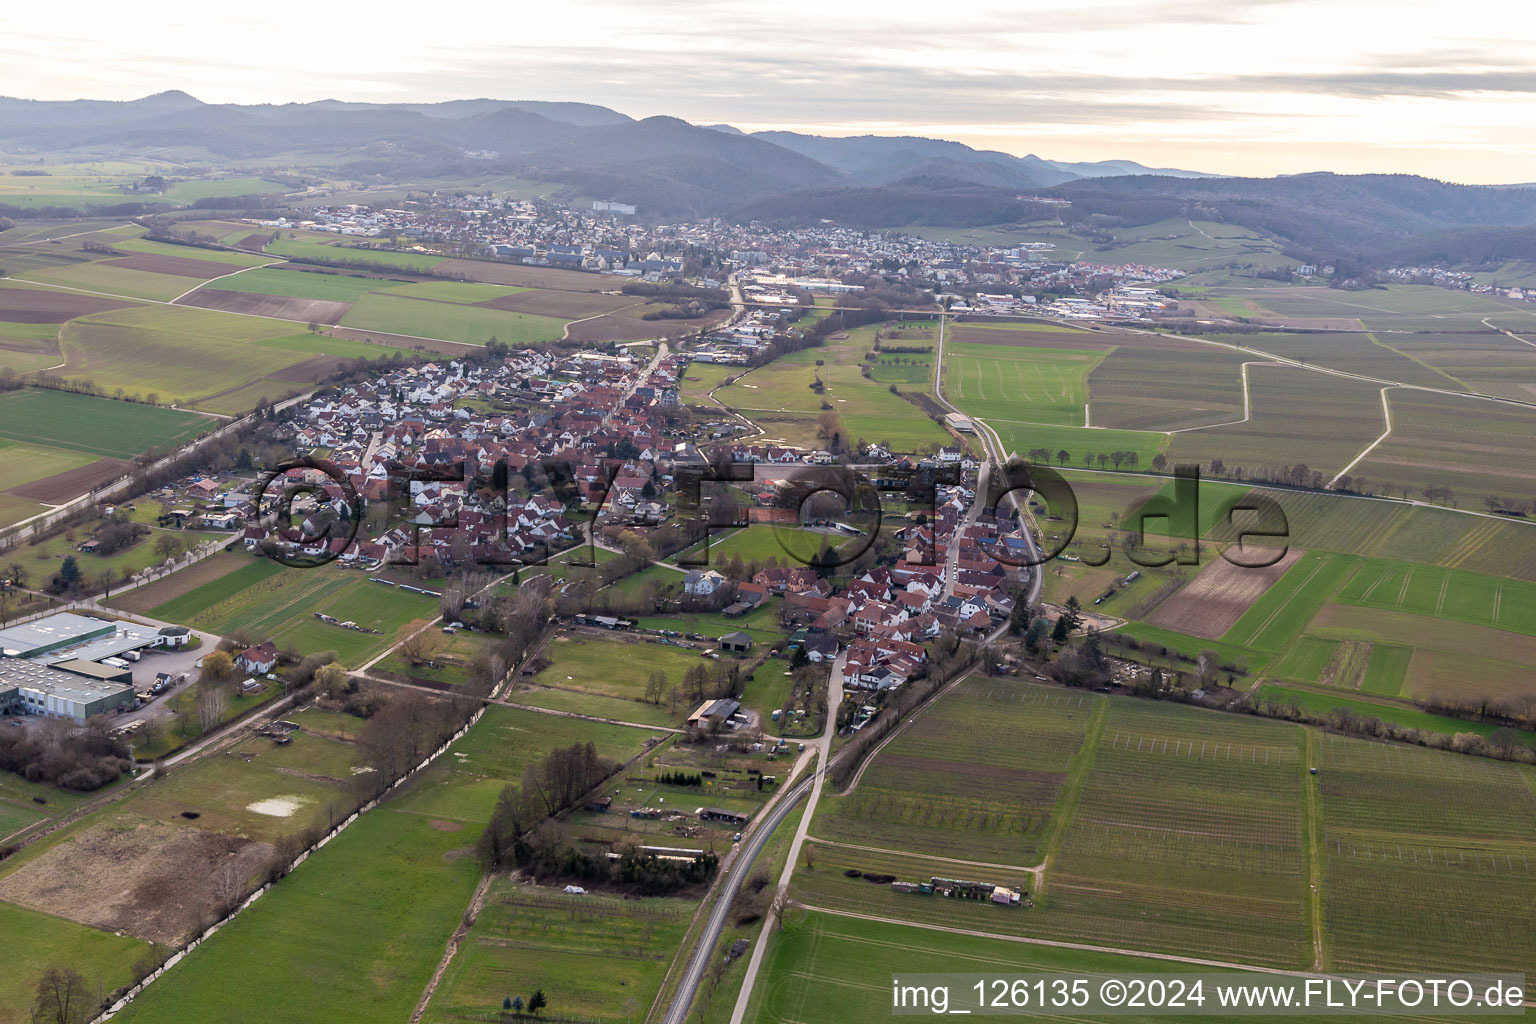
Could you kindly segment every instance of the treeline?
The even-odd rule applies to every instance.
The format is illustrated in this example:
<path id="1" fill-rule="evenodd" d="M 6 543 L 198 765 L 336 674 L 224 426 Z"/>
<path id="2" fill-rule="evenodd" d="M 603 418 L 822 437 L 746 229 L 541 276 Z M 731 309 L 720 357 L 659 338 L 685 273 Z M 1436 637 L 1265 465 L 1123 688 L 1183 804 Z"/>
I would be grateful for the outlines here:
<path id="1" fill-rule="evenodd" d="M 624 284 L 621 294 L 682 304 L 692 301 L 704 304 L 710 309 L 728 308 L 730 301 L 729 293 L 725 289 L 696 287 L 678 282 L 651 282 L 635 281 Z"/>
<path id="2" fill-rule="evenodd" d="M 105 719 L 93 719 L 81 727 L 69 719 L 48 719 L 34 728 L 0 730 L 0 769 L 16 773 L 30 782 L 47 784 L 82 792 L 94 790 L 115 780 L 130 767 L 129 750 L 123 743 L 108 734 Z"/>
<path id="3" fill-rule="evenodd" d="M 491 819 L 478 840 L 477 851 L 491 869 L 510 865 L 539 879 L 554 877 L 634 887 L 645 895 L 661 895 L 707 881 L 718 867 L 718 858 L 709 853 L 688 861 L 664 860 L 626 843 L 613 858 L 605 851 L 591 851 L 569 840 L 553 817 L 571 807 L 620 767 L 599 757 L 592 742 L 555 749 L 525 769 L 521 785 L 509 785 L 501 791 Z"/>

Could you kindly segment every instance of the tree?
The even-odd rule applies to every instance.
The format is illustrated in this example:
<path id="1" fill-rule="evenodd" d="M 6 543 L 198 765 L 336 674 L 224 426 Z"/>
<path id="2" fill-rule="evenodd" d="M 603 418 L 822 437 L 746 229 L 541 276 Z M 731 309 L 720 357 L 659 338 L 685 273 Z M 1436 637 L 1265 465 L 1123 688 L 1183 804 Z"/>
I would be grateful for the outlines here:
<path id="1" fill-rule="evenodd" d="M 414 666 L 431 660 L 442 650 L 444 642 L 440 631 L 433 629 L 426 620 L 417 619 L 411 621 L 400 627 L 397 633 L 397 644 L 400 655 Z"/>
<path id="2" fill-rule="evenodd" d="M 156 539 L 155 549 L 157 557 L 162 561 L 173 559 L 179 552 L 181 547 L 176 537 L 169 534 L 162 534 Z"/>
<path id="3" fill-rule="evenodd" d="M 659 669 L 651 673 L 645 685 L 644 694 L 645 700 L 653 704 L 659 704 L 666 691 L 667 684 L 665 676 Z"/>
<path id="4" fill-rule="evenodd" d="M 504 997 L 502 1006 L 503 1010 L 513 1010 L 513 1002 L 510 996 Z"/>
<path id="5" fill-rule="evenodd" d="M 511 1000 L 510 1008 L 516 1013 L 521 1014 L 524 1007 L 524 1002 L 522 996 L 518 995 Z"/>
<path id="6" fill-rule="evenodd" d="M 227 861 L 214 873 L 213 884 L 213 893 L 218 905 L 226 917 L 236 909 L 243 894 L 243 876 L 235 862 Z"/>
<path id="7" fill-rule="evenodd" d="M 228 708 L 228 692 L 223 686 L 204 686 L 198 698 L 197 707 L 199 722 L 204 733 L 221 723 Z"/>
<path id="8" fill-rule="evenodd" d="M 1069 635 L 1071 627 L 1068 618 L 1065 614 L 1056 619 L 1051 636 L 1052 640 L 1057 643 L 1062 643 L 1066 641 Z"/>
<path id="9" fill-rule="evenodd" d="M 230 653 L 225 651 L 214 651 L 204 657 L 202 662 L 201 679 L 210 682 L 222 682 L 232 677 L 235 671 L 234 660 Z"/>
<path id="10" fill-rule="evenodd" d="M 530 1013 L 537 1014 L 539 1010 L 546 1007 L 548 1003 L 542 989 L 536 989 L 528 1001 L 527 1006 Z"/>
<path id="11" fill-rule="evenodd" d="M 53 966 L 46 970 L 38 983 L 31 1013 L 34 1024 L 82 1024 L 95 1016 L 98 1000 L 93 998 L 85 978 L 72 968 Z"/>
<path id="12" fill-rule="evenodd" d="M 1167 456 L 1161 453 L 1154 455 L 1150 465 L 1155 472 L 1161 472 L 1167 467 Z"/>
<path id="13" fill-rule="evenodd" d="M 350 681 L 350 677 L 345 667 L 335 662 L 322 666 L 314 672 L 314 683 L 329 696 L 334 699 L 338 698 Z"/>
<path id="14" fill-rule="evenodd" d="M 13 586 L 20 588 L 25 586 L 28 573 L 25 564 L 18 562 L 13 562 L 7 568 L 7 574 Z"/>
<path id="15" fill-rule="evenodd" d="M 78 588 L 82 582 L 83 575 L 75 555 L 69 555 L 64 558 L 57 573 L 53 579 L 53 589 L 60 592 L 71 591 Z"/>

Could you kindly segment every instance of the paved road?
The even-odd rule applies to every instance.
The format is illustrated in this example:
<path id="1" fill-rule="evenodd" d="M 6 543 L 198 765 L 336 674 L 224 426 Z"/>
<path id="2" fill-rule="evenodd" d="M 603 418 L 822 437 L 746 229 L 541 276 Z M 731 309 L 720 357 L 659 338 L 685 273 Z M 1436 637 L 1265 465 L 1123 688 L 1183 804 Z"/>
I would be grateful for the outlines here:
<path id="1" fill-rule="evenodd" d="M 792 843 L 778 883 L 778 889 L 786 890 L 799 860 L 801 848 L 807 836 L 825 780 L 825 771 L 819 771 L 812 777 L 809 799 Z M 829 678 L 828 719 L 821 737 L 815 742 L 820 764 L 826 765 L 830 762 L 832 742 L 835 736 L 836 712 L 841 703 L 847 654 L 843 652 L 835 661 Z M 731 1024 L 741 1024 L 744 1017 L 774 922 L 774 913 L 771 909 L 766 916 L 751 955 L 731 1018 Z"/>

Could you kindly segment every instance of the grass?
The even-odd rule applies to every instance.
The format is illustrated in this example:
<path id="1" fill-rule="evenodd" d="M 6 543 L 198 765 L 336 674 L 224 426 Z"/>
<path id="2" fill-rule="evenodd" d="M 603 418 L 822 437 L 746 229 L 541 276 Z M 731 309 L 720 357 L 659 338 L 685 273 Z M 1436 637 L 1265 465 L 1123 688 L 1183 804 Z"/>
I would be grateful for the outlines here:
<path id="1" fill-rule="evenodd" d="M 0 477 L 7 487 L 16 487 L 96 462 L 95 456 L 74 450 L 56 448 L 15 439 L 12 435 L 24 433 L 24 424 L 0 417 Z M 0 398 L 0 415 L 8 408 Z"/>
<path id="2" fill-rule="evenodd" d="M 647 736 L 644 732 L 495 707 L 430 769 L 315 854 L 215 938 L 202 945 L 119 1016 L 127 1022 L 177 1019 L 242 1020 L 257 1024 L 291 1021 L 295 1006 L 303 1006 L 303 1016 L 343 1024 L 406 1019 L 421 996 L 482 873 L 471 851 L 480 823 L 488 819 L 501 786 L 520 777 L 522 768 L 552 747 L 593 740 L 603 757 L 620 758 L 635 754 Z"/>
<path id="3" fill-rule="evenodd" d="M 358 266 L 370 269 L 381 266 L 416 272 L 429 272 L 442 261 L 443 257 L 403 252 L 357 248 L 344 244 L 281 238 L 265 247 L 268 253 L 300 260 L 312 260 L 320 263 Z"/>
<path id="4" fill-rule="evenodd" d="M 241 253 L 235 253 L 184 245 L 160 242 L 144 238 L 131 238 L 112 243 L 121 252 L 171 256 L 189 259 L 197 259 L 212 263 L 226 265 L 233 269 L 241 267 L 257 267 L 269 261 L 259 257 Z"/>
<path id="5" fill-rule="evenodd" d="M 1346 708 L 1365 718 L 1377 718 L 1384 722 L 1407 728 L 1450 736 L 1460 733 L 1471 733 L 1486 737 L 1496 731 L 1498 726 L 1491 723 L 1470 721 L 1432 714 L 1403 703 L 1386 700 L 1374 700 L 1367 694 L 1347 696 L 1330 689 L 1276 684 L 1264 684 L 1258 694 L 1265 701 L 1285 707 L 1293 706 L 1315 715 L 1328 716 L 1337 708 Z"/>
<path id="6" fill-rule="evenodd" d="M 1087 376 L 1105 356 L 1104 351 L 952 343 L 945 347 L 945 391 L 951 401 L 973 415 L 989 420 L 1002 419 L 1017 423 L 1032 422 L 1064 426 L 1082 426 L 1088 394 Z"/>
<path id="7" fill-rule="evenodd" d="M 361 297 L 341 322 L 344 327 L 482 345 L 492 338 L 510 345 L 524 345 L 557 340 L 563 335 L 565 322 L 558 319 L 451 302 L 412 299 L 385 293 L 373 293 Z"/>
<path id="8" fill-rule="evenodd" d="M 1358 568 L 1359 560 L 1347 556 L 1327 555 L 1312 552 L 1302 556 L 1242 616 L 1222 638 L 1225 643 L 1271 652 L 1279 651 L 1292 641 Z"/>
<path id="9" fill-rule="evenodd" d="M 365 576 L 328 566 L 312 569 L 286 568 L 270 560 L 258 559 L 243 569 L 228 574 L 154 609 L 154 617 L 179 622 L 220 635 L 243 629 L 261 639 L 273 639 L 281 649 L 293 644 L 302 654 L 334 649 L 343 663 L 355 668 L 392 642 L 399 627 L 412 619 L 430 619 L 438 613 L 435 599 L 371 583 Z M 323 612 L 343 621 L 352 621 L 377 633 L 355 631 L 315 619 L 315 612 Z"/>
<path id="10" fill-rule="evenodd" d="M 846 332 L 847 338 L 829 337 L 821 346 L 784 356 L 741 377 L 737 382 L 718 391 L 715 398 L 764 426 L 767 441 L 790 443 L 813 449 L 825 446 L 826 440 L 818 436 L 818 421 L 824 412 L 836 413 L 843 442 L 880 441 L 902 452 L 922 452 L 955 441 L 919 407 L 890 393 L 888 385 L 862 377 L 860 370 L 866 352 L 871 350 L 877 326 L 873 325 Z M 811 387 L 818 378 L 825 388 L 819 396 Z M 923 393 L 927 388 L 910 388 Z"/>
<path id="11" fill-rule="evenodd" d="M 213 281 L 206 287 L 210 290 L 229 291 L 321 300 L 352 302 L 369 292 L 399 286 L 402 282 L 373 277 L 353 276 L 337 273 L 311 272 L 270 268 L 260 268 L 232 277 Z"/>
<path id="12" fill-rule="evenodd" d="M 26 938 L 9 954 L 7 970 L 0 977 L 0 1023 L 19 1024 L 28 1019 L 26 1008 L 33 1000 L 38 982 L 45 971 L 54 966 L 72 966 L 86 977 L 87 982 L 108 992 L 132 982 L 131 968 L 138 959 L 150 952 L 149 944 L 136 939 L 112 934 L 7 903 L 0 903 L 0 934 Z"/>
<path id="13" fill-rule="evenodd" d="M 545 650 L 552 663 L 535 677 L 534 683 L 635 702 L 642 702 L 645 682 L 653 672 L 659 671 L 666 677 L 669 687 L 681 684 L 686 672 L 703 661 L 710 666 L 730 664 L 728 657 L 717 662 L 701 657 L 700 652 L 690 647 L 671 646 L 649 641 L 611 638 L 590 633 L 572 632 L 556 637 Z"/>
<path id="14" fill-rule="evenodd" d="M 505 998 L 542 990 L 550 1002 L 550 1012 L 574 1015 L 582 1019 L 638 1019 L 653 1001 L 673 953 L 687 929 L 691 905 L 671 898 L 630 899 L 601 894 L 573 897 L 496 878 L 485 905 L 433 999 L 424 1020 L 431 1022 L 459 1021 L 467 1014 L 499 1011 Z"/>
<path id="15" fill-rule="evenodd" d="M 131 459 L 150 449 L 177 447 L 215 424 L 206 417 L 191 413 L 60 391 L 28 388 L 0 394 L 0 436 L 106 457 Z"/>
<path id="16" fill-rule="evenodd" d="M 17 280 L 29 280 L 77 290 L 161 301 L 168 301 L 191 289 L 198 287 L 202 279 L 142 271 L 111 265 L 105 262 L 87 262 L 51 269 L 28 271 L 17 276 Z"/>

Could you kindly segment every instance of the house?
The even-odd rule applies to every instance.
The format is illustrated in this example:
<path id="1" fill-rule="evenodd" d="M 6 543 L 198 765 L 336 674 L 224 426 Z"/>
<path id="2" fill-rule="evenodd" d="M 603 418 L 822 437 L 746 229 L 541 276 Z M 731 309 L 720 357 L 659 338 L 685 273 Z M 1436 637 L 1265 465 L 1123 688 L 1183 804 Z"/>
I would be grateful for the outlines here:
<path id="1" fill-rule="evenodd" d="M 236 665 L 244 671 L 257 676 L 269 672 L 275 667 L 277 659 L 277 650 L 274 642 L 269 640 L 259 645 L 246 649 L 235 658 Z"/>
<path id="2" fill-rule="evenodd" d="M 158 646 L 174 648 L 179 648 L 188 645 L 192 638 L 191 630 L 184 626 L 172 625 L 163 627 L 158 630 Z"/>
<path id="3" fill-rule="evenodd" d="M 712 596 L 720 590 L 727 582 L 724 576 L 716 570 L 691 570 L 684 576 L 684 593 L 695 596 Z"/>
<path id="4" fill-rule="evenodd" d="M 831 636 L 825 635 L 809 636 L 803 646 L 807 658 L 814 663 L 821 663 L 834 660 L 838 655 L 840 648 L 838 640 Z"/>
<path id="5" fill-rule="evenodd" d="M 720 649 L 734 653 L 747 653 L 751 646 L 752 642 L 750 635 L 743 631 L 734 631 L 724 635 L 719 638 Z"/>

